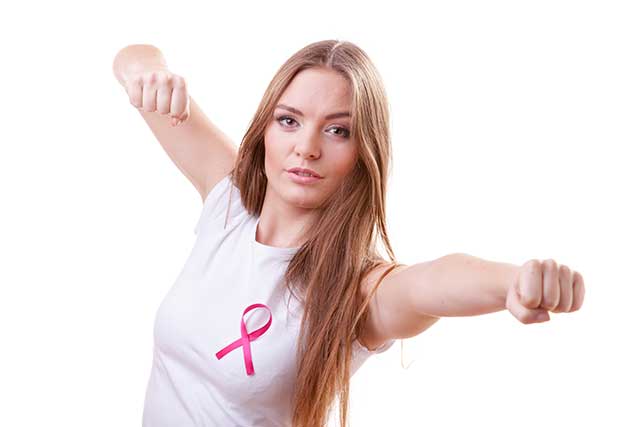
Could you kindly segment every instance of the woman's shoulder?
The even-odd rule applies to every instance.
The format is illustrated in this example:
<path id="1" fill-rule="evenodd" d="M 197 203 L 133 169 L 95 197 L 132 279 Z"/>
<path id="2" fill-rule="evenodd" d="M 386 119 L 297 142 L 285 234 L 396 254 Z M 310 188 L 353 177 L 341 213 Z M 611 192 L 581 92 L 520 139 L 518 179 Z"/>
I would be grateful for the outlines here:
<path id="1" fill-rule="evenodd" d="M 389 274 L 403 269 L 407 267 L 407 265 L 389 261 L 384 260 L 380 263 L 370 270 L 364 275 L 360 285 L 360 289 L 362 294 L 366 297 L 377 283 L 383 276 L 390 269 L 394 270 L 389 273 Z"/>
<path id="2" fill-rule="evenodd" d="M 209 189 L 204 199 L 200 214 L 194 229 L 194 233 L 198 234 L 201 228 L 207 224 L 220 223 L 224 224 L 224 229 L 233 220 L 244 212 L 239 190 L 235 185 L 231 175 L 228 174 L 224 176 Z"/>
<path id="3" fill-rule="evenodd" d="M 388 344 L 389 340 L 380 334 L 380 326 L 381 312 L 382 308 L 376 299 L 376 295 L 383 283 L 377 284 L 381 281 L 383 282 L 387 276 L 408 267 L 407 265 L 395 262 L 383 261 L 365 274 L 360 285 L 360 290 L 363 301 L 367 298 L 376 285 L 378 285 L 373 295 L 369 301 L 368 308 L 369 314 L 363 330 L 359 340 L 362 345 L 370 351 L 384 345 Z"/>

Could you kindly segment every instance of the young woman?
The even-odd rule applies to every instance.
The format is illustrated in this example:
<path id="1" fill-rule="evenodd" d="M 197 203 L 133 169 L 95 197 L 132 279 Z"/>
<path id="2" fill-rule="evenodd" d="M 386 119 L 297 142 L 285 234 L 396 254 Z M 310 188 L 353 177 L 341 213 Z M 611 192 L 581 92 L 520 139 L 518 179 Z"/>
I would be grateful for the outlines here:
<path id="1" fill-rule="evenodd" d="M 326 425 L 334 400 L 339 397 L 341 426 L 347 422 L 350 378 L 369 356 L 388 350 L 397 339 L 415 336 L 430 327 L 442 316 L 476 315 L 508 308 L 523 324 L 548 320 L 547 311 L 575 311 L 581 306 L 585 288 L 580 274 L 549 260 L 528 262 L 521 266 L 487 261 L 460 253 L 409 266 L 397 262 L 387 235 L 385 213 L 386 188 L 391 160 L 388 104 L 380 75 L 364 51 L 347 41 L 327 40 L 309 44 L 288 59 L 272 79 L 239 147 L 209 121 L 189 94 L 183 78 L 170 72 L 159 49 L 148 45 L 131 45 L 118 52 L 114 61 L 114 73 L 169 156 L 200 193 L 204 205 L 196 226 L 196 242 L 184 268 L 160 306 L 155 319 L 153 363 L 145 399 L 144 426 L 275 426 L 318 427 Z M 375 247 L 380 237 L 391 260 L 384 259 Z"/>

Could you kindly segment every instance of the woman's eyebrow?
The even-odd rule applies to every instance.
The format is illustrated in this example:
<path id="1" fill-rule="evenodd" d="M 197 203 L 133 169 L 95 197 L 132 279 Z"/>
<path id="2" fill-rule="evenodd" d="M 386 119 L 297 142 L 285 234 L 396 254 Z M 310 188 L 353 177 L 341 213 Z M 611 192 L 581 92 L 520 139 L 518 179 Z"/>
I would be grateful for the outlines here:
<path id="1" fill-rule="evenodd" d="M 284 104 L 279 104 L 275 106 L 277 107 L 275 108 L 281 108 L 289 111 L 302 117 L 304 117 L 303 113 L 299 110 L 295 108 L 288 106 Z M 338 113 L 333 113 L 326 116 L 325 119 L 331 119 L 343 117 L 349 117 L 351 116 L 349 112 L 336 112 Z"/>

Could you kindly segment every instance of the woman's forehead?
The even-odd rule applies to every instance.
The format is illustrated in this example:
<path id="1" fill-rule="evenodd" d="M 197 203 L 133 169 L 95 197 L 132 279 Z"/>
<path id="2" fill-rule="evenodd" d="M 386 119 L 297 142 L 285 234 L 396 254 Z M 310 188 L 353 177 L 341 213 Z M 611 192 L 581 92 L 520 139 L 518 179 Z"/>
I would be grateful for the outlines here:
<path id="1" fill-rule="evenodd" d="M 335 71 L 322 69 L 307 69 L 299 73 L 290 83 L 283 93 L 278 103 L 290 106 L 304 113 L 308 110 L 310 112 L 316 110 L 319 114 L 335 112 L 337 109 L 349 111 L 351 103 L 351 89 L 349 84 L 344 77 Z"/>

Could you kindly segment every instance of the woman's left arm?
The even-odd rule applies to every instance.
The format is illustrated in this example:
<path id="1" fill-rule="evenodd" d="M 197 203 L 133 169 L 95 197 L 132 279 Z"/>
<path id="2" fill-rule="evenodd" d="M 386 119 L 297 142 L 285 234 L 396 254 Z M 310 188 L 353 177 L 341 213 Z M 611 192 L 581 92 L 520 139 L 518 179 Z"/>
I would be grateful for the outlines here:
<path id="1" fill-rule="evenodd" d="M 520 266 L 512 264 L 490 261 L 462 253 L 454 253 L 429 261 L 399 267 L 382 279 L 370 303 L 370 314 L 363 334 L 366 341 L 375 346 L 390 339 L 411 337 L 423 332 L 437 322 L 441 317 L 470 316 L 485 314 L 507 309 L 523 324 L 543 322 L 550 320 L 548 312 L 573 312 L 582 306 L 585 292 L 583 278 L 577 271 L 572 271 L 565 265 L 558 266 L 554 260 L 548 259 L 542 262 L 533 259 Z M 369 294 L 371 283 L 363 288 L 363 296 Z"/>
<path id="2" fill-rule="evenodd" d="M 583 278 L 577 271 L 573 271 L 563 264 L 559 265 L 552 259 L 541 261 L 533 259 L 520 266 L 513 264 L 489 261 L 463 253 L 454 253 L 425 264 L 426 268 L 412 271 L 410 267 L 398 273 L 394 279 L 399 282 L 413 282 L 412 290 L 414 309 L 422 314 L 439 317 L 464 316 L 480 315 L 507 309 L 521 322 L 526 324 L 547 321 L 549 317 L 548 311 L 557 312 L 570 312 L 578 310 L 582 305 L 585 291 Z M 420 278 L 414 273 L 421 271 Z"/>

